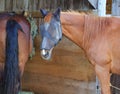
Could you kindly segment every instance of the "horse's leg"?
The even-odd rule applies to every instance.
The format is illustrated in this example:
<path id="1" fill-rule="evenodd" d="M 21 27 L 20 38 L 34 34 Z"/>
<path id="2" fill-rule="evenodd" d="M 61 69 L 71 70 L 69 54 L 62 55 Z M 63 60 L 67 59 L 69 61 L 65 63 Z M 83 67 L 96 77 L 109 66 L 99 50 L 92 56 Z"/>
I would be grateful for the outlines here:
<path id="1" fill-rule="evenodd" d="M 0 63 L 0 94 L 2 94 L 2 88 L 3 90 L 2 86 L 3 88 L 2 83 L 3 73 L 4 67 L 4 63 Z"/>
<path id="2" fill-rule="evenodd" d="M 19 81 L 20 79 L 20 83 L 18 83 L 16 84 L 16 88 L 20 88 L 18 89 L 21 90 L 21 79 L 24 71 L 25 63 L 27 62 L 22 61 L 24 62 L 19 62 L 19 67 L 20 77 Z"/>
<path id="3" fill-rule="evenodd" d="M 22 77 L 24 71 L 25 63 L 27 62 L 20 62 L 19 65 L 20 76 Z"/>
<path id="4" fill-rule="evenodd" d="M 96 65 L 95 68 L 96 75 L 97 75 L 100 82 L 101 88 L 101 93 L 104 94 L 111 94 L 110 89 L 110 75 L 109 70 L 105 67 L 99 66 L 101 65 Z"/>
<path id="5" fill-rule="evenodd" d="M 21 79 L 24 72 L 25 63 L 27 62 L 29 53 L 29 41 L 25 34 L 22 32 L 18 32 L 18 36 L 19 50 L 19 68 L 20 78 L 20 82 L 21 82 Z M 22 86 L 20 84 L 22 83 L 19 83 L 18 83 L 16 87 L 17 87 L 21 88 L 18 86 Z"/>

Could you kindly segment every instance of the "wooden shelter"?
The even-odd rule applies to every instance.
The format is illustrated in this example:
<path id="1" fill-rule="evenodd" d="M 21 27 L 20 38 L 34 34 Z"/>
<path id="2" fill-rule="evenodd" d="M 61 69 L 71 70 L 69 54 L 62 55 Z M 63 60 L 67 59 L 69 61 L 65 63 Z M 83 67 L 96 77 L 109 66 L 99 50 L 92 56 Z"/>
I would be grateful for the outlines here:
<path id="1" fill-rule="evenodd" d="M 26 90 L 33 91 L 37 94 L 95 94 L 95 75 L 94 70 L 91 65 L 90 65 L 86 59 L 82 50 L 77 46 L 69 40 L 64 37 L 60 44 L 55 48 L 52 59 L 48 61 L 43 60 L 40 56 L 39 48 L 40 40 L 41 39 L 39 35 L 37 35 L 34 41 L 34 44 L 36 53 L 32 60 L 29 60 L 25 67 L 25 70 L 22 82 L 22 86 L 23 90 Z M 0 0 L 0 10 L 1 12 L 6 11 L 10 12 L 11 11 L 19 12 L 26 11 L 30 13 L 31 15 L 35 20 L 38 26 L 38 28 L 40 23 L 41 24 L 42 19 L 39 11 L 41 7 L 42 8 L 46 8 L 45 9 L 54 11 L 57 7 L 61 7 L 62 11 L 71 10 L 82 11 L 86 12 L 90 12 L 93 10 L 97 10 L 98 6 L 98 0 Z M 110 9 L 108 7 L 111 7 L 107 1 L 107 10 L 108 9 L 107 13 L 110 13 Z M 39 28 L 38 29 L 39 32 Z"/>

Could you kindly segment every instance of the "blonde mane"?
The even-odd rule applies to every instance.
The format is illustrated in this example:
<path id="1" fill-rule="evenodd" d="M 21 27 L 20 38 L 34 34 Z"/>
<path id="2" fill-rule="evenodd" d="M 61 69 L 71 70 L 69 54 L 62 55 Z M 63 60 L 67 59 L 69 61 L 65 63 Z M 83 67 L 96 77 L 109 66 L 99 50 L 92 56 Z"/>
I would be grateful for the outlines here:
<path id="1" fill-rule="evenodd" d="M 63 11 L 60 13 L 64 14 L 77 15 L 85 15 L 89 13 L 84 12 L 75 11 L 71 10 L 66 10 L 68 11 Z"/>
<path id="2" fill-rule="evenodd" d="M 62 24 L 66 24 L 66 25 L 73 25 L 74 23 L 73 23 L 73 19 L 75 21 L 74 19 L 76 18 L 76 19 L 82 16 L 86 15 L 85 13 L 82 12 L 82 13 L 78 12 L 78 11 L 71 11 L 71 10 L 68 11 L 67 12 L 61 12 L 61 22 L 62 22 Z M 79 20 L 75 20 L 78 21 L 79 24 Z M 76 17 L 77 17 L 77 18 Z"/>
<path id="3" fill-rule="evenodd" d="M 72 10 L 66 10 L 68 11 L 63 11 L 61 12 L 65 13 L 63 12 L 75 15 L 77 14 L 78 15 L 87 15 L 85 14 L 90 15 L 94 13 L 91 11 L 80 11 L 76 10 L 78 11 Z"/>
<path id="4" fill-rule="evenodd" d="M 107 33 L 108 29 L 109 26 L 109 29 L 112 22 L 111 18 L 113 17 L 100 17 L 96 15 L 91 14 L 87 14 L 83 12 L 84 13 L 81 13 L 77 11 L 69 11 L 65 12 L 62 12 L 63 18 L 65 18 L 65 20 L 63 20 L 63 24 L 64 23 L 68 25 L 75 25 L 74 21 L 75 23 L 76 21 L 76 25 L 82 24 L 81 23 L 80 19 L 79 18 L 83 19 L 84 21 L 81 22 L 84 24 L 83 29 L 84 27 L 84 31 L 82 32 L 84 32 L 83 39 L 83 45 L 89 44 L 88 43 L 92 40 L 99 35 L 100 37 L 100 35 L 104 35 L 106 31 Z M 74 19 L 71 18 L 75 17 L 74 18 Z"/>
<path id="5" fill-rule="evenodd" d="M 102 35 L 104 35 L 107 31 L 108 33 L 108 27 L 110 27 L 111 21 L 110 17 L 101 17 L 90 15 L 85 15 L 85 19 L 84 32 L 84 38 L 83 36 L 84 45 L 88 43 L 99 35 L 99 36 Z"/>

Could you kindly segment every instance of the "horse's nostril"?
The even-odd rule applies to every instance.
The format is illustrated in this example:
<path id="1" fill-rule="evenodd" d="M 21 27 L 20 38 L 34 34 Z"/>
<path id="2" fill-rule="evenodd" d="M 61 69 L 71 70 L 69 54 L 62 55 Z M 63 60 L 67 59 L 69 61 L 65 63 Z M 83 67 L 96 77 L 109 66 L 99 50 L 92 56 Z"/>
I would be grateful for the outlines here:
<path id="1" fill-rule="evenodd" d="M 43 49 L 41 52 L 41 55 L 45 58 L 47 58 L 49 56 L 49 52 L 47 50 Z"/>
<path id="2" fill-rule="evenodd" d="M 44 56 L 46 53 L 47 52 L 43 49 L 41 52 L 41 56 L 42 54 Z"/>
<path id="3" fill-rule="evenodd" d="M 47 53 L 43 56 L 46 58 L 49 56 L 49 52 L 45 52 Z"/>
<path id="4" fill-rule="evenodd" d="M 46 60 L 50 60 L 52 51 L 53 48 L 49 49 L 51 50 L 43 49 L 41 50 L 41 54 L 42 58 Z"/>

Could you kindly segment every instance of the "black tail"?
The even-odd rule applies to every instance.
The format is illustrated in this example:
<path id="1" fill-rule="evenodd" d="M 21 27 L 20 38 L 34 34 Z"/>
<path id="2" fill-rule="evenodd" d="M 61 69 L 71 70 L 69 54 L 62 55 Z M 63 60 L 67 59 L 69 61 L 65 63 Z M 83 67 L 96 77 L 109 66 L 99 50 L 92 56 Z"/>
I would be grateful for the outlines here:
<path id="1" fill-rule="evenodd" d="M 3 92 L 2 94 L 18 94 L 18 93 L 20 89 L 20 75 L 18 63 L 19 62 L 18 55 L 18 29 L 22 30 L 20 25 L 14 20 L 11 19 L 7 21 L 6 28 L 6 57 L 4 70 L 3 81 L 3 89 L 2 93 Z"/>

